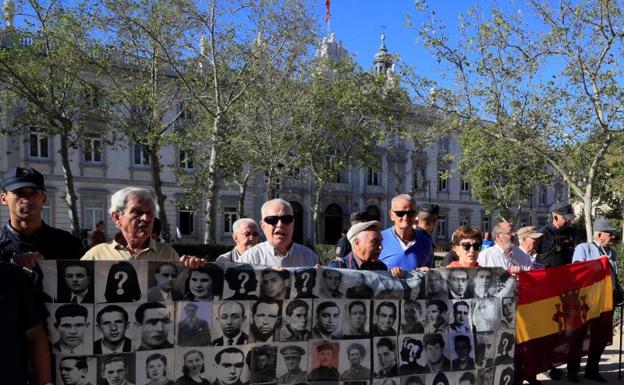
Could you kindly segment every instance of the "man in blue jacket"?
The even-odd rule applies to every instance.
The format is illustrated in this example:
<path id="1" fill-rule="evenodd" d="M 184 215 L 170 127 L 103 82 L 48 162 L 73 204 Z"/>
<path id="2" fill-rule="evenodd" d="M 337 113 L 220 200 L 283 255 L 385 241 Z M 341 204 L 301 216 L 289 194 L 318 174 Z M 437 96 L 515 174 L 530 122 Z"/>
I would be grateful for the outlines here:
<path id="1" fill-rule="evenodd" d="M 431 238 L 419 231 L 415 231 L 413 227 L 417 213 L 416 204 L 412 197 L 407 194 L 400 194 L 393 198 L 391 202 L 390 219 L 394 222 L 394 226 L 383 231 L 382 236 L 383 239 L 382 244 L 383 248 L 379 259 L 390 268 L 399 267 L 404 270 L 413 270 L 423 267 L 433 267 L 433 248 Z"/>

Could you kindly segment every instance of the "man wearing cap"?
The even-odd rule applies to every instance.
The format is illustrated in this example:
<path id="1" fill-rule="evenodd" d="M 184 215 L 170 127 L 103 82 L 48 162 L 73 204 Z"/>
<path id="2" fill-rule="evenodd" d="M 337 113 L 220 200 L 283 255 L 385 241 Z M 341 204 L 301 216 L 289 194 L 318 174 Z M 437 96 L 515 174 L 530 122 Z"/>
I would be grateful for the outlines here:
<path id="1" fill-rule="evenodd" d="M 346 352 L 350 365 L 349 369 L 348 369 L 341 374 L 341 381 L 352 380 L 367 380 L 371 377 L 371 373 L 370 369 L 362 365 L 362 361 L 366 358 L 366 350 L 362 344 L 358 343 L 351 343 L 347 348 Z"/>
<path id="2" fill-rule="evenodd" d="M 280 353 L 284 358 L 284 365 L 288 371 L 277 379 L 277 384 L 288 384 L 307 383 L 307 373 L 301 369 L 300 365 L 302 357 L 305 353 L 304 349 L 296 345 L 289 345 L 281 348 Z"/>
<path id="3" fill-rule="evenodd" d="M 519 245 L 512 248 L 512 259 L 517 262 L 520 266 L 529 266 L 531 267 L 525 270 L 531 270 L 535 268 L 534 261 L 536 257 L 536 252 L 543 234 L 537 231 L 534 226 L 527 226 L 519 229 L 517 234 Z"/>
<path id="4" fill-rule="evenodd" d="M 351 252 L 352 248 L 347 236 L 347 229 L 343 233 L 343 234 L 336 244 L 336 249 L 335 251 L 336 259 L 342 259 Z M 364 209 L 360 211 L 357 211 L 351 214 L 350 219 L 350 225 L 352 226 L 357 223 L 363 222 L 367 222 L 373 220 Z"/>
<path id="5" fill-rule="evenodd" d="M 580 262 L 598 259 L 603 257 L 607 257 L 611 266 L 611 272 L 614 284 L 614 304 L 616 301 L 616 292 L 619 288 L 619 284 L 617 284 L 617 260 L 615 252 L 611 247 L 611 242 L 617 229 L 609 223 L 607 219 L 603 217 L 598 217 L 594 222 L 593 227 L 594 241 L 582 243 L 576 246 L 573 256 L 573 262 Z M 585 371 L 585 378 L 593 380 L 597 382 L 604 383 L 608 381 L 599 373 L 599 364 L 605 345 L 594 339 L 590 339 L 589 351 Z M 568 379 L 573 382 L 579 382 L 578 374 L 580 367 L 580 359 L 572 360 L 567 362 Z M 591 329 L 594 324 L 590 328 L 590 335 L 592 334 Z"/>
<path id="6" fill-rule="evenodd" d="M 358 270 L 387 270 L 387 266 L 378 260 L 382 247 L 382 243 L 380 231 L 381 223 L 377 221 L 368 221 L 353 224 L 347 233 L 347 237 L 353 250 L 341 259 L 337 259 L 329 263 L 327 267 L 338 268 L 344 268 Z"/>
<path id="7" fill-rule="evenodd" d="M 399 267 L 405 270 L 412 270 L 423 267 L 433 267 L 433 247 L 431 239 L 422 232 L 417 231 L 413 229 L 417 212 L 415 202 L 411 196 L 407 194 L 402 194 L 394 197 L 391 202 L 390 218 L 394 222 L 394 226 L 383 231 L 381 235 L 383 248 L 379 257 L 380 261 L 386 264 L 388 268 Z"/>
<path id="8" fill-rule="evenodd" d="M 309 379 L 310 381 L 321 380 L 339 380 L 339 374 L 338 370 L 335 366 L 335 362 L 337 346 L 335 348 L 334 344 L 328 342 L 324 342 L 316 347 L 319 366 L 310 371 Z"/>
<path id="9" fill-rule="evenodd" d="M 537 250 L 537 255 L 535 262 L 544 267 L 552 267 L 571 263 L 574 249 L 573 235 L 570 226 L 575 216 L 570 204 L 562 204 L 555 206 L 552 210 L 552 223 L 546 225 L 539 229 L 539 232 L 544 234 Z"/>
<path id="10" fill-rule="evenodd" d="M 79 259 L 84 252 L 81 242 L 68 232 L 49 226 L 42 220 L 41 213 L 47 199 L 43 175 L 33 168 L 15 167 L 6 172 L 0 185 L 0 203 L 9 208 L 9 222 L 4 225 L 0 233 L 0 256 L 3 261 L 7 262 L 13 259 L 16 263 L 32 269 L 38 260 L 47 259 Z"/>
<path id="11" fill-rule="evenodd" d="M 198 304 L 190 302 L 183 307 L 186 314 L 186 318 L 178 323 L 178 331 L 177 335 L 178 341 L 178 345 L 183 346 L 210 346 L 211 336 L 209 328 L 209 324 L 207 320 L 197 317 Z"/>
<path id="12" fill-rule="evenodd" d="M 486 267 L 501 267 L 515 274 L 523 270 L 529 270 L 531 267 L 531 262 L 522 264 L 522 261 L 517 261 L 513 259 L 512 248 L 515 235 L 512 224 L 504 221 L 497 224 L 493 229 L 493 233 L 495 241 L 495 245 L 480 252 L 477 261 L 479 266 Z"/>

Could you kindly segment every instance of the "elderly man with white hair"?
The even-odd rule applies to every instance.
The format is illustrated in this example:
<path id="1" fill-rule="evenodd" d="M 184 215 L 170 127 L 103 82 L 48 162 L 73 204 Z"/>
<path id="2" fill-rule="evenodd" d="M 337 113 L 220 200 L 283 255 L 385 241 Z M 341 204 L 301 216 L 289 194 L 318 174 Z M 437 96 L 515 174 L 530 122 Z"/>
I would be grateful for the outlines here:
<path id="1" fill-rule="evenodd" d="M 318 256 L 311 250 L 306 247 L 293 242 L 292 238 L 294 230 L 294 219 L 292 207 L 287 201 L 277 198 L 264 203 L 261 209 L 261 213 L 262 217 L 261 224 L 262 229 L 267 240 L 247 250 L 240 258 L 238 262 L 277 267 L 312 267 L 318 265 L 319 261 Z"/>
<path id="2" fill-rule="evenodd" d="M 477 261 L 479 266 L 486 267 L 501 267 L 509 271 L 514 274 L 524 270 L 530 270 L 532 265 L 529 261 L 516 260 L 513 258 L 512 249 L 516 234 L 511 223 L 504 221 L 494 226 L 492 231 L 495 241 L 495 245 L 480 252 Z"/>
<path id="3" fill-rule="evenodd" d="M 253 219 L 247 218 L 241 218 L 234 222 L 232 226 L 233 233 L 232 237 L 235 243 L 235 247 L 230 251 L 219 256 L 216 260 L 216 262 L 238 262 L 242 254 L 252 247 L 258 244 L 259 236 L 259 229 L 257 224 Z"/>

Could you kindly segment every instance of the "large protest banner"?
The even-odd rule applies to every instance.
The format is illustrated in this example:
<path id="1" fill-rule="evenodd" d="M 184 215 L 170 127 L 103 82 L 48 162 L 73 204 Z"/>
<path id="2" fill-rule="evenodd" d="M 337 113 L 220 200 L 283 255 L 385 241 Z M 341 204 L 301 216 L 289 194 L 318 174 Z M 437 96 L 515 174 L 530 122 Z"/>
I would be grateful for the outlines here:
<path id="1" fill-rule="evenodd" d="M 611 343 L 612 336 L 613 296 L 613 287 L 609 263 L 606 257 L 596 260 L 521 273 L 519 277 L 518 304 L 516 319 L 517 367 L 517 377 L 526 379 L 571 360 L 587 355 L 590 344 L 607 345 Z"/>
<path id="2" fill-rule="evenodd" d="M 120 262 L 44 261 L 41 265 L 44 292 L 48 302 L 50 341 L 55 357 L 56 384 L 62 385 L 190 385 L 297 384 L 392 385 L 511 384 L 513 379 L 516 280 L 501 269 L 479 268 L 433 269 L 427 272 L 406 272 L 401 279 L 393 278 L 386 273 L 324 268 L 301 268 L 278 270 L 242 264 L 216 265 L 190 270 L 169 262 L 124 261 Z"/>

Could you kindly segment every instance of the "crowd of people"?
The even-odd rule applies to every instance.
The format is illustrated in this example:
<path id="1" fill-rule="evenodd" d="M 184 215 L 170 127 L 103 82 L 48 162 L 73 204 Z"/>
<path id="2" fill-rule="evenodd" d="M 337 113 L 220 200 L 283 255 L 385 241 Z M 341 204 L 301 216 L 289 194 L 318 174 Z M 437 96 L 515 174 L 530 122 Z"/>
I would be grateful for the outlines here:
<path id="1" fill-rule="evenodd" d="M 65 346 L 49 346 L 44 324 L 48 316 L 36 278 L 39 261 L 53 259 L 111 260 L 120 261 L 137 259 L 179 262 L 184 266 L 195 269 L 186 282 L 193 296 L 202 296 L 202 278 L 212 276 L 205 258 L 178 254 L 169 244 L 158 241 L 153 229 L 159 211 L 152 190 L 138 187 L 126 187 L 112 194 L 109 214 L 119 231 L 110 242 L 104 242 L 104 223 L 99 223 L 89 238 L 90 249 L 85 252 L 80 241 L 68 232 L 48 226 L 40 216 L 47 199 L 43 175 L 34 169 L 17 167 L 6 172 L 0 186 L 0 203 L 9 209 L 9 222 L 0 229 L 0 304 L 5 315 L 0 331 L 3 347 L 0 351 L 0 365 L 4 385 L 26 385 L 29 376 L 39 385 L 51 383 L 50 349 L 61 351 L 72 348 Z M 515 230 L 512 223 L 504 221 L 493 226 L 491 242 L 477 227 L 461 226 L 452 234 L 451 250 L 444 258 L 442 267 L 456 268 L 449 273 L 449 287 L 455 299 L 466 298 L 468 274 L 464 268 L 480 267 L 502 267 L 514 276 L 523 271 L 546 268 L 608 256 L 616 279 L 616 257 L 611 245 L 615 229 L 604 217 L 594 221 L 594 240 L 576 245 L 569 229 L 575 215 L 570 205 L 562 204 L 552 208 L 552 222 L 539 229 L 529 226 Z M 407 271 L 417 270 L 425 272 L 434 267 L 434 242 L 432 238 L 439 211 L 437 204 L 419 207 L 409 194 L 400 194 L 392 199 L 389 217 L 394 224 L 385 230 L 378 218 L 372 218 L 365 211 L 351 215 L 351 226 L 336 247 L 336 259 L 328 263 L 329 267 L 357 270 L 384 270 L 396 277 Z M 293 241 L 295 222 L 291 205 L 283 199 L 273 199 L 262 204 L 260 224 L 249 218 L 240 219 L 233 224 L 234 249 L 216 258 L 218 262 L 236 262 L 264 266 L 262 279 L 269 291 L 269 282 L 280 278 L 280 269 L 287 267 L 316 267 L 321 263 L 314 251 Z M 173 287 L 176 265 L 163 264 L 155 274 L 158 287 L 149 293 L 149 300 L 182 299 Z M 606 382 L 597 367 L 605 347 L 591 345 L 584 377 L 599 382 Z M 98 326 L 127 323 L 128 314 L 111 304 L 97 315 Z M 184 357 L 188 377 L 198 370 L 192 360 L 202 361 L 201 352 L 191 351 Z M 296 329 L 299 304 L 285 310 L 291 320 L 290 337 L 296 340 L 299 333 Z M 567 379 L 579 383 L 579 359 L 567 364 Z M 71 295 L 79 300 L 90 293 L 80 291 L 80 268 L 63 270 L 75 275 L 77 289 Z M 121 340 L 115 347 L 101 340 L 95 344 L 103 351 L 124 350 L 128 341 Z M 459 322 L 466 311 L 459 300 L 453 310 L 457 314 L 453 328 L 470 327 Z M 396 316 L 397 309 L 390 304 L 376 309 L 379 318 Z M 81 360 L 61 360 L 61 375 L 66 368 L 83 366 Z M 464 358 L 443 365 L 465 368 L 475 364 Z M 355 343 L 347 352 L 355 362 L 363 354 Z M 144 308 L 140 318 L 158 316 L 159 308 Z M 281 353 L 294 361 L 303 354 L 295 348 Z M 218 314 L 236 311 L 232 302 L 217 309 Z M 325 277 L 327 296 L 332 297 L 332 276 Z M 252 312 L 270 312 L 275 304 L 268 303 Z M 195 308 L 190 304 L 184 309 L 189 320 L 193 320 Z M 549 376 L 557 380 L 563 373 L 554 367 Z M 59 320 L 72 307 L 68 305 L 54 316 Z M 241 353 L 233 350 L 218 358 L 224 360 Z M 316 312 L 332 312 L 331 302 L 326 307 L 317 307 Z M 321 337 L 332 330 L 312 330 Z M 152 357 L 154 364 L 162 364 L 163 357 Z M 621 293 L 615 292 L 616 303 L 621 302 Z M 107 366 L 124 365 L 124 363 L 110 361 Z M 365 311 L 354 305 L 350 312 Z M 266 240 L 260 243 L 260 229 Z M 385 332 L 379 329 L 376 335 L 383 336 Z M 540 383 L 533 377 L 529 384 Z M 331 269 L 322 272 L 331 276 Z M 437 342 L 425 340 L 425 345 Z M 479 285 L 470 290 L 479 291 Z M 466 341 L 455 341 L 460 345 Z"/>

